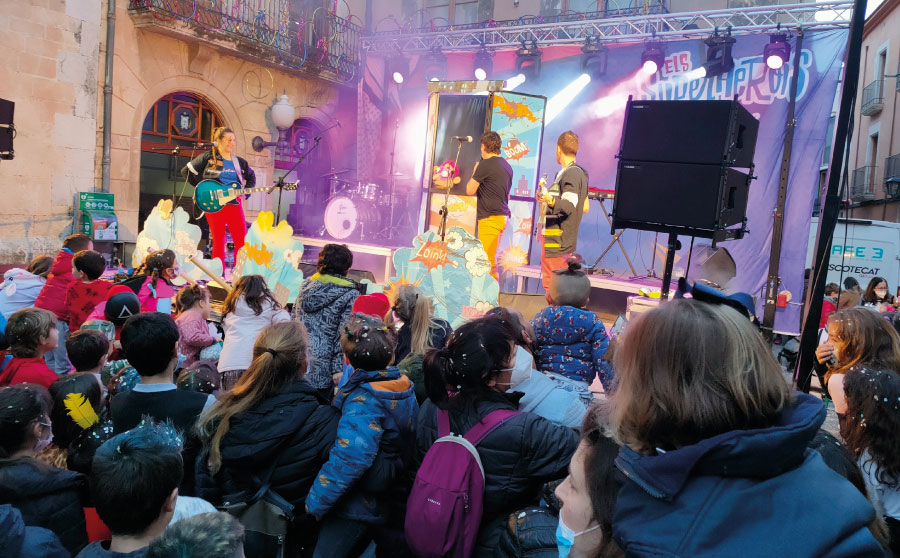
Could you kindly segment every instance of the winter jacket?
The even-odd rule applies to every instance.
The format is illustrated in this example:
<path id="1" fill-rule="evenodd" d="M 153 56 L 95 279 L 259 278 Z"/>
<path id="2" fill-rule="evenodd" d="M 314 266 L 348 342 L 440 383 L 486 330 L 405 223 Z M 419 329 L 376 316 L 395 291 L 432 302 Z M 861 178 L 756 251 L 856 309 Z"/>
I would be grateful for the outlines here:
<path id="1" fill-rule="evenodd" d="M 605 390 L 609 389 L 612 379 L 612 370 L 607 361 L 603 359 L 609 344 L 609 338 L 600 318 L 593 312 L 568 306 L 549 306 L 540 311 L 532 321 L 536 337 L 535 342 L 537 367 L 542 371 L 555 373 L 591 384 L 597 374 Z"/>
<path id="2" fill-rule="evenodd" d="M 141 305 L 141 312 L 152 312 L 156 311 L 164 313 L 171 314 L 173 307 L 173 301 L 176 294 L 175 289 L 165 279 L 157 278 L 155 289 L 152 285 L 152 277 L 146 277 L 136 293 Z"/>
<path id="3" fill-rule="evenodd" d="M 347 278 L 316 273 L 302 283 L 300 292 L 293 308 L 294 318 L 302 321 L 308 330 L 312 363 L 312 367 L 306 380 L 317 389 L 327 388 L 333 385 L 332 375 L 342 371 L 342 353 L 340 345 L 341 328 L 351 317 L 353 303 L 360 294 L 355 283 Z"/>
<path id="4" fill-rule="evenodd" d="M 211 151 L 207 151 L 197 156 L 188 163 L 182 170 L 182 175 L 186 176 L 189 182 L 193 186 L 197 186 L 205 177 L 205 172 L 210 165 Z M 254 187 L 256 183 L 255 173 L 244 158 L 232 154 L 232 162 L 237 161 L 235 169 L 238 173 L 238 181 L 241 187 L 250 188 Z M 217 161 L 221 167 L 222 161 L 221 156 L 217 155 Z"/>
<path id="5" fill-rule="evenodd" d="M 58 538 L 52 531 L 40 527 L 26 526 L 20 511 L 9 505 L 0 505 L 0 546 L 3 550 L 3 556 L 10 558 L 70 558 L 71 553 L 62 546 Z"/>
<path id="6" fill-rule="evenodd" d="M 207 468 L 208 452 L 201 455 L 197 469 L 197 495 L 215 505 L 221 505 L 225 497 L 245 491 L 256 491 L 259 487 L 251 477 L 264 475 L 273 462 L 277 460 L 271 479 L 273 490 L 293 505 L 296 516 L 302 516 L 307 494 L 321 466 L 327 459 L 335 440 L 339 417 L 337 409 L 319 404 L 314 388 L 304 381 L 298 379 L 279 394 L 266 400 L 255 408 L 237 414 L 231 418 L 229 430 L 222 440 L 220 447 L 222 462 L 220 469 L 213 477 Z"/>
<path id="7" fill-rule="evenodd" d="M 0 314 L 7 319 L 17 310 L 34 306 L 36 300 L 47 280 L 43 277 L 30 273 L 24 269 L 13 268 L 6 271 L 3 276 L 3 281 L 0 285 Z"/>
<path id="8" fill-rule="evenodd" d="M 31 357 L 25 358 L 17 357 L 13 357 L 3 369 L 0 375 L 0 386 L 14 385 L 24 383 L 33 383 L 49 389 L 50 385 L 60 377 L 48 367 L 43 357 Z"/>
<path id="9" fill-rule="evenodd" d="M 54 313 L 59 320 L 68 321 L 68 314 L 66 308 L 65 301 L 68 289 L 71 283 L 75 281 L 72 274 L 74 252 L 64 247 L 57 254 L 53 262 L 50 275 L 37 297 L 34 304 L 35 307 L 45 309 Z"/>
<path id="10" fill-rule="evenodd" d="M 612 523 L 614 538 L 629 557 L 748 557 L 770 556 L 863 557 L 885 556 L 868 528 L 875 516 L 872 505 L 854 486 L 826 465 L 818 452 L 806 449 L 824 420 L 826 412 L 819 398 L 801 393 L 782 412 L 776 424 L 766 428 L 730 431 L 689 446 L 645 457 L 624 446 L 615 462 L 625 476 Z"/>
<path id="11" fill-rule="evenodd" d="M 71 283 L 67 292 L 65 303 L 69 319 L 69 326 L 72 331 L 77 330 L 83 324 L 99 303 L 106 301 L 108 292 L 112 285 L 110 281 L 99 279 L 88 283 L 77 280 Z"/>
<path id="12" fill-rule="evenodd" d="M 559 553 L 556 538 L 558 519 L 549 509 L 540 507 L 532 507 L 509 516 L 499 538 L 499 543 L 494 554 L 494 558 L 559 558 Z"/>
<path id="13" fill-rule="evenodd" d="M 387 493 L 395 488 L 395 482 L 405 470 L 404 455 L 411 455 L 419 406 L 416 401 L 413 385 L 396 367 L 375 371 L 356 370 L 337 394 L 333 404 L 341 413 L 336 442 L 327 461 L 320 470 L 305 502 L 310 513 L 320 518 L 333 509 L 338 516 L 368 523 L 382 523 L 388 520 L 388 503 Z"/>
<path id="14" fill-rule="evenodd" d="M 93 542 L 82 550 L 75 558 L 142 558 L 147 555 L 148 547 L 143 548 L 127 553 L 112 552 L 107 548 L 111 545 L 109 540 Z"/>
<path id="15" fill-rule="evenodd" d="M 435 327 L 430 328 L 430 343 L 433 348 L 443 348 L 446 344 L 452 332 L 452 328 L 448 322 L 438 318 L 434 318 Z M 399 363 L 410 354 L 412 339 L 412 330 L 409 324 L 404 323 L 400 329 L 397 336 L 397 342 L 395 350 L 395 362 Z"/>
<path id="16" fill-rule="evenodd" d="M 210 334 L 207 322 L 198 311 L 190 309 L 181 313 L 175 320 L 179 330 L 178 350 L 186 358 L 181 368 L 189 368 L 197 360 L 202 349 L 214 344 L 217 340 Z"/>
<path id="17" fill-rule="evenodd" d="M 547 481 L 566 476 L 570 460 L 577 447 L 578 441 L 574 430 L 554 424 L 532 413 L 521 413 L 506 422 L 487 435 L 477 447 L 485 473 L 485 483 L 482 523 L 476 555 L 491 556 L 507 517 L 514 511 L 536 503 L 541 486 Z M 460 407 L 450 410 L 450 431 L 465 433 L 495 409 L 517 409 L 517 395 L 494 393 L 460 402 Z M 418 420 L 416 460 L 420 464 L 428 450 L 437 438 L 437 407 L 429 400 L 422 405 Z"/>
<path id="18" fill-rule="evenodd" d="M 290 315 L 285 309 L 275 308 L 271 301 L 264 301 L 262 305 L 262 311 L 258 316 L 241 295 L 236 301 L 234 310 L 226 315 L 223 320 L 224 338 L 223 347 L 219 357 L 218 370 L 222 372 L 233 370 L 246 370 L 251 364 L 253 357 L 253 348 L 257 337 L 261 330 L 270 324 L 287 321 L 291 319 Z"/>
<path id="19" fill-rule="evenodd" d="M 70 553 L 75 554 L 88 543 L 83 508 L 86 497 L 86 479 L 82 474 L 50 467 L 32 458 L 0 459 L 0 504 L 10 504 L 19 509 L 26 525 L 46 528 L 54 532 L 62 544 Z"/>

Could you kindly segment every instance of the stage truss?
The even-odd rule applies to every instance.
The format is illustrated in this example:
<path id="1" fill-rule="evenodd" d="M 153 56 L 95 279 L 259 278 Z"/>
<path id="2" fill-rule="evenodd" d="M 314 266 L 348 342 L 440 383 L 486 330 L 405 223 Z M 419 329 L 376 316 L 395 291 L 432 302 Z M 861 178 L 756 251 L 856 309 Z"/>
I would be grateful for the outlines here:
<path id="1" fill-rule="evenodd" d="M 518 48 L 524 42 L 538 41 L 538 46 L 566 45 L 583 43 L 587 37 L 596 37 L 605 43 L 634 42 L 652 38 L 664 39 L 706 38 L 715 27 L 723 30 L 730 26 L 733 35 L 774 32 L 777 26 L 788 32 L 802 27 L 805 31 L 849 28 L 853 5 L 853 1 L 831 1 L 777 6 L 757 6 L 745 8 L 579 20 L 524 25 L 502 26 L 487 22 L 483 28 L 455 30 L 451 27 L 434 32 L 410 33 L 399 31 L 382 32 L 361 38 L 362 49 L 371 55 L 411 54 L 428 52 L 437 47 L 445 52 L 477 51 L 483 47 L 491 49 Z"/>

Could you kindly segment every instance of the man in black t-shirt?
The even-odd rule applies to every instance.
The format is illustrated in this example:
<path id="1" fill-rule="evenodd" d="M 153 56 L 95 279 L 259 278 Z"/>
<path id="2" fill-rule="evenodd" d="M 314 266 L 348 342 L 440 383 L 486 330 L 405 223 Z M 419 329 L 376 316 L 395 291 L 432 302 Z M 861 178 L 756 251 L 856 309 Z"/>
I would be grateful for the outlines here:
<path id="1" fill-rule="evenodd" d="M 510 215 L 508 204 L 509 194 L 513 173 L 511 166 L 500 156 L 501 138 L 497 132 L 488 132 L 482 135 L 480 143 L 482 160 L 475 165 L 472 178 L 467 183 L 466 194 L 477 196 L 477 235 L 484 247 L 491 265 L 491 275 L 498 280 L 496 257 L 499 241 L 506 226 L 507 219 Z"/>

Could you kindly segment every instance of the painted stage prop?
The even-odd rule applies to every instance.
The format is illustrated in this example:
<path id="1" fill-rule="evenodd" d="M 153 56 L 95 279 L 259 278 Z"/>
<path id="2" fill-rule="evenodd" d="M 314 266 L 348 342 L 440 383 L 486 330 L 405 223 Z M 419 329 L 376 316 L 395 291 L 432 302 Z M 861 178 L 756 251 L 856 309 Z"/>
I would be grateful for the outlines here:
<path id="1" fill-rule="evenodd" d="M 140 266 L 144 258 L 153 251 L 164 249 L 171 249 L 177 254 L 181 274 L 194 281 L 210 279 L 205 272 L 189 261 L 189 255 L 202 261 L 202 254 L 198 249 L 202 234 L 199 227 L 190 223 L 188 213 L 182 207 L 175 207 L 173 212 L 172 199 L 163 199 L 153 208 L 137 238 L 136 246 L 132 258 L 132 265 L 135 269 Z M 214 274 L 221 276 L 223 272 L 223 263 L 219 258 L 203 261 L 204 265 Z M 177 285 L 183 285 L 187 280 L 180 276 L 172 281 Z"/>
<path id="2" fill-rule="evenodd" d="M 269 211 L 261 211 L 249 230 L 244 245 L 236 257 L 232 283 L 234 284 L 240 276 L 256 274 L 264 277 L 275 297 L 281 304 L 292 303 L 297 297 L 304 275 L 297 267 L 303 255 L 304 245 L 300 241 L 293 238 L 293 229 L 285 220 L 274 226 L 274 213 Z"/>
<path id="3" fill-rule="evenodd" d="M 413 284 L 434 301 L 436 316 L 446 320 L 455 328 L 473 319 L 477 319 L 498 303 L 499 284 L 490 274 L 490 264 L 481 242 L 460 227 L 453 227 L 447 232 L 445 242 L 441 242 L 440 237 L 432 231 L 422 233 L 414 239 L 412 247 L 397 250 L 393 257 L 397 276 L 391 279 L 387 289 L 388 296 L 393 288 L 401 284 Z"/>

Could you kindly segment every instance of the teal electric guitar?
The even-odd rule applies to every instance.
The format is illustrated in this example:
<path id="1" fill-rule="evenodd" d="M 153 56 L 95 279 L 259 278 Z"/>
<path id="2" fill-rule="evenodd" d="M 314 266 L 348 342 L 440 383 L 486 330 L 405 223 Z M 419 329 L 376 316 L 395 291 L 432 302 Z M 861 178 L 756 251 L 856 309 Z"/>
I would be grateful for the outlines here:
<path id="1" fill-rule="evenodd" d="M 205 179 L 195 187 L 194 200 L 197 206 L 206 213 L 215 213 L 223 209 L 225 205 L 243 195 L 247 194 L 263 192 L 269 193 L 275 190 L 278 186 L 265 187 L 241 188 L 235 183 L 226 185 L 216 179 Z M 283 190 L 297 190 L 297 183 L 284 183 Z"/>

